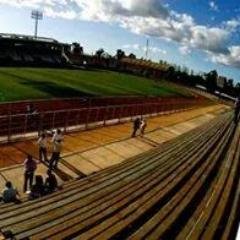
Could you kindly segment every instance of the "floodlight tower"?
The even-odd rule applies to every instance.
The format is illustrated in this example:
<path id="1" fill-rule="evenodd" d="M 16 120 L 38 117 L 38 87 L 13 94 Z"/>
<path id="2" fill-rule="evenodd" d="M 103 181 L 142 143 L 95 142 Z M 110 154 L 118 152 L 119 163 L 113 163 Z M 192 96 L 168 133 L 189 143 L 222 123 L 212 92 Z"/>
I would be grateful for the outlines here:
<path id="1" fill-rule="evenodd" d="M 43 19 L 43 12 L 37 10 L 33 10 L 31 16 L 31 18 L 35 20 L 35 28 L 34 37 L 37 38 L 38 34 L 38 21 Z"/>
<path id="2" fill-rule="evenodd" d="M 146 49 L 145 56 L 146 54 L 146 59 L 148 59 L 149 51 L 149 39 L 147 39 L 146 44 Z"/>

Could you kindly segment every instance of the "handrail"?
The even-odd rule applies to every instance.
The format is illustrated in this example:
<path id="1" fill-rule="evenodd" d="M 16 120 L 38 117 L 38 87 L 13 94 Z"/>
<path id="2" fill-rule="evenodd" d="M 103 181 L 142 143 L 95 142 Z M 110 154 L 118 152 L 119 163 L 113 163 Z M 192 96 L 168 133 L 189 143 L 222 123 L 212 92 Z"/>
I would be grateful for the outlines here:
<path id="1" fill-rule="evenodd" d="M 162 114 L 168 112 L 174 112 L 190 108 L 194 106 L 207 103 L 203 99 L 199 99 L 172 99 L 168 101 L 151 102 L 134 104 L 128 104 L 104 106 L 100 106 L 76 108 L 65 110 L 60 109 L 60 110 L 40 112 L 31 114 L 27 113 L 10 114 L 0 115 L 0 137 L 4 139 L 6 137 L 5 141 L 13 141 L 14 136 L 40 132 L 46 129 L 59 128 L 63 128 L 66 132 L 70 130 L 70 128 L 81 126 L 85 129 L 88 129 L 90 125 L 94 125 L 94 123 L 101 123 L 101 126 L 113 121 L 119 123 L 127 118 L 133 119 L 137 116 L 145 116 L 153 114 Z"/>
<path id="2" fill-rule="evenodd" d="M 164 102 L 148 102 L 150 103 L 146 103 L 142 104 L 141 103 L 133 104 L 122 104 L 103 106 L 86 107 L 80 108 L 64 109 L 57 110 L 53 110 L 36 113 L 26 113 L 10 114 L 0 115 L 0 118 L 3 118 L 9 116 L 9 115 L 14 116 L 28 116 L 33 115 L 31 116 L 37 115 L 42 113 L 46 114 L 55 113 L 63 113 L 67 111 L 79 111 L 97 109 L 115 108 L 124 107 L 141 106 L 156 105 L 160 105 L 167 104 Z M 185 100 L 187 101 L 180 101 L 181 104 L 187 103 L 191 103 L 194 101 L 189 101 Z M 175 103 L 173 104 L 179 103 L 179 101 L 175 102 L 172 102 L 174 103 L 168 102 L 171 104 Z"/>

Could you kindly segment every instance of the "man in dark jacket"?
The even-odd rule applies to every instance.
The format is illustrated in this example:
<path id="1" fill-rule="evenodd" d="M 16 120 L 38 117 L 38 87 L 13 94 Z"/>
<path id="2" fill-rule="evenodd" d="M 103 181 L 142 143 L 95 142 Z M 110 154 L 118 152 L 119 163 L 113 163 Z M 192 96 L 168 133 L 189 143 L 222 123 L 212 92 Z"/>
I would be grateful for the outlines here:
<path id="1" fill-rule="evenodd" d="M 30 190 L 31 189 L 33 182 L 34 174 L 37 168 L 37 164 L 36 162 L 31 155 L 28 155 L 25 161 L 24 162 L 24 184 L 23 191 L 25 192 L 27 191 L 27 187 L 29 183 Z"/>
<path id="2" fill-rule="evenodd" d="M 138 129 L 140 128 L 141 121 L 140 118 L 136 118 L 133 123 L 133 130 L 132 137 L 135 137 Z"/>

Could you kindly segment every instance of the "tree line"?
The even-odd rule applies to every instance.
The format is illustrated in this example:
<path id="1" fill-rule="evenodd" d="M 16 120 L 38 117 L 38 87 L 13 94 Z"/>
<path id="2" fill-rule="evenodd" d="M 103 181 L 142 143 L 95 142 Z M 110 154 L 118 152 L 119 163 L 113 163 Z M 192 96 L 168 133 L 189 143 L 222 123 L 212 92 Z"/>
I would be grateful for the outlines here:
<path id="1" fill-rule="evenodd" d="M 240 83 L 234 84 L 234 79 L 228 79 L 222 76 L 219 76 L 216 70 L 213 70 L 207 73 L 196 73 L 185 66 L 181 66 L 167 63 L 166 61 L 160 60 L 158 65 L 170 65 L 167 71 L 163 72 L 161 76 L 167 80 L 181 84 L 189 86 L 194 87 L 198 85 L 205 87 L 207 91 L 213 94 L 217 92 L 226 94 L 231 96 L 236 97 L 240 95 Z M 120 62 L 123 58 L 137 59 L 135 54 L 131 53 L 127 55 L 122 49 L 117 49 L 115 55 L 113 56 L 109 54 L 102 48 L 100 48 L 93 54 L 98 60 L 99 62 L 104 59 L 106 61 L 113 60 L 117 62 L 116 66 L 118 67 L 121 65 Z M 83 47 L 77 43 L 73 43 L 74 51 L 76 53 L 83 54 Z M 148 69 L 148 76 L 151 76 L 151 69 Z"/>

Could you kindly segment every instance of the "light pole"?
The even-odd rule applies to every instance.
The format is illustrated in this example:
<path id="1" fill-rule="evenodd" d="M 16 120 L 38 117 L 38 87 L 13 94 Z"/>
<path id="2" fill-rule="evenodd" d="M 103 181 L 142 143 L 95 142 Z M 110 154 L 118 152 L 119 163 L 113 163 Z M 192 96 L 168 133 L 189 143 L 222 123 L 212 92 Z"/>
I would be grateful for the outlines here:
<path id="1" fill-rule="evenodd" d="M 146 56 L 146 61 L 148 59 L 149 51 L 149 39 L 147 39 L 146 46 L 146 54 L 145 52 Z"/>
<path id="2" fill-rule="evenodd" d="M 35 10 L 33 10 L 31 16 L 31 18 L 35 20 L 35 28 L 34 37 L 37 38 L 38 32 L 38 21 L 43 19 L 43 12 Z"/>

